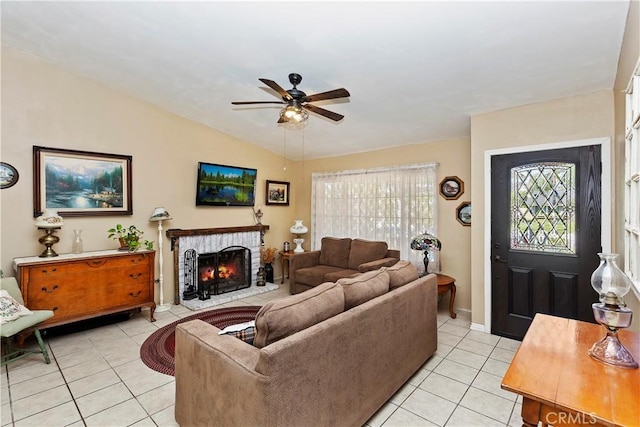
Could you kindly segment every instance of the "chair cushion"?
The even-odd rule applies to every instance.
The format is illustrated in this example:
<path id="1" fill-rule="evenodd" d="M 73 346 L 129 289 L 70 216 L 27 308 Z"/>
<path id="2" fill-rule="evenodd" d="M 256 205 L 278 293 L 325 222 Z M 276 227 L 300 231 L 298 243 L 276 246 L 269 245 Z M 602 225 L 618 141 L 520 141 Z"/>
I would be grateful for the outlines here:
<path id="1" fill-rule="evenodd" d="M 319 260 L 319 264 L 328 265 L 345 269 L 349 268 L 348 266 L 350 250 L 352 243 L 352 238 L 343 238 L 323 237 L 321 243 L 321 251 Z"/>
<path id="2" fill-rule="evenodd" d="M 30 315 L 31 311 L 14 299 L 6 290 L 2 289 L 0 292 L 0 324 L 4 324 L 8 322 L 16 319 L 22 316 Z"/>
<path id="3" fill-rule="evenodd" d="M 351 248 L 348 263 L 348 268 L 354 270 L 358 271 L 358 267 L 362 264 L 381 259 L 386 257 L 388 246 L 387 242 L 379 241 L 370 241 L 359 239 L 354 239 L 351 243 Z"/>
<path id="4" fill-rule="evenodd" d="M 338 280 L 338 284 L 342 286 L 344 292 L 345 304 L 345 311 L 388 292 L 389 290 L 389 276 L 384 270 L 375 270 L 364 273 L 352 278 L 345 278 Z"/>
<path id="5" fill-rule="evenodd" d="M 2 324 L 0 331 L 0 336 L 5 337 L 10 337 L 23 330 L 33 327 L 46 320 L 54 316 L 54 312 L 50 310 L 32 310 L 30 315 L 26 316 L 22 316 L 12 321 Z"/>
<path id="6" fill-rule="evenodd" d="M 324 283 L 309 290 L 269 302 L 260 309 L 256 316 L 256 336 L 254 342 L 254 346 L 261 348 L 327 319 L 344 311 L 344 293 L 341 287 L 335 283 Z"/>
<path id="7" fill-rule="evenodd" d="M 381 268 L 388 273 L 390 280 L 390 290 L 397 288 L 418 279 L 419 275 L 417 268 L 411 263 L 409 261 L 401 260 L 394 265 L 390 267 L 385 267 Z"/>

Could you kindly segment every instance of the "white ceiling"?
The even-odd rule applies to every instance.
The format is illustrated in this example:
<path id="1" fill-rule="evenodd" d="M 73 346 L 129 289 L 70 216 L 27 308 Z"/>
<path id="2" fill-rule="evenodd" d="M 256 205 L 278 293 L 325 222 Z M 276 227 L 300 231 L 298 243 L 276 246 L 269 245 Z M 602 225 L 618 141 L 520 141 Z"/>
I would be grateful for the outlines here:
<path id="1" fill-rule="evenodd" d="M 1 1 L 2 43 L 31 53 L 79 74 L 281 155 L 285 130 L 276 124 L 280 106 L 234 107 L 230 101 L 278 100 L 258 78 L 272 79 L 289 90 L 288 74 L 295 71 L 304 77 L 298 88 L 309 94 L 345 87 L 352 95 L 347 101 L 314 103 L 346 116 L 339 124 L 312 113 L 304 130 L 287 130 L 287 158 L 302 159 L 302 136 L 304 132 L 304 159 L 325 157 L 470 135 L 470 115 L 613 88 L 629 1 L 366 2 L 211 2 L 111 2 L 23 2 Z"/>

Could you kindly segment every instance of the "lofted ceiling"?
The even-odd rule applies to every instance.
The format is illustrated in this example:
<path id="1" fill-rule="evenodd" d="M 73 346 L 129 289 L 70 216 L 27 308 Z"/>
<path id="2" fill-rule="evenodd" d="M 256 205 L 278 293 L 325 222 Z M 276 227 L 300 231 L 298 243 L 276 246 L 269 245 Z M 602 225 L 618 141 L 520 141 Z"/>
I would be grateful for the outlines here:
<path id="1" fill-rule="evenodd" d="M 2 44 L 36 55 L 61 67 L 278 154 L 283 154 L 286 136 L 286 156 L 294 160 L 334 156 L 470 135 L 470 115 L 613 88 L 629 3 L 625 1 L 533 1 L 315 2 L 127 1 L 69 2 L 1 1 Z M 304 77 L 298 88 L 309 94 L 345 87 L 352 95 L 345 100 L 313 103 L 346 116 L 337 123 L 312 113 L 304 129 L 286 129 L 276 123 L 281 105 L 231 106 L 231 101 L 276 101 L 275 92 L 258 81 L 258 77 L 273 80 L 285 89 L 291 89 L 287 76 L 294 71 Z"/>

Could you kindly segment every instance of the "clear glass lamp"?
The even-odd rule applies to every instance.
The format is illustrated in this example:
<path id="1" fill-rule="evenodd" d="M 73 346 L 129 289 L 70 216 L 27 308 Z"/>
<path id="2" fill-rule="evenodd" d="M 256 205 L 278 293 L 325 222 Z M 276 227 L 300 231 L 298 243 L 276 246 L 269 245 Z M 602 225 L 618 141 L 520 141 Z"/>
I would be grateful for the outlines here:
<path id="1" fill-rule="evenodd" d="M 601 261 L 599 267 L 592 273 L 591 283 L 594 290 L 599 294 L 601 302 L 592 304 L 592 308 L 595 320 L 606 328 L 606 336 L 594 344 L 589 351 L 589 355 L 595 359 L 605 363 L 620 367 L 633 369 L 638 368 L 638 364 L 628 350 L 618 339 L 618 329 L 630 327 L 633 313 L 625 304 L 623 298 L 629 291 L 632 285 L 631 281 L 618 267 L 616 263 L 617 254 L 611 254 L 599 253 Z"/>

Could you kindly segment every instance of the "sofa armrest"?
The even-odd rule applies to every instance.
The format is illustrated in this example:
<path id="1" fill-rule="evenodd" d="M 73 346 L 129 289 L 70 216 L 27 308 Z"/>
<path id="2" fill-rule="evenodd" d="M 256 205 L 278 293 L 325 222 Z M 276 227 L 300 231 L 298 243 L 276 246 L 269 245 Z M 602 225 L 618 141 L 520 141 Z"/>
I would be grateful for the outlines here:
<path id="1" fill-rule="evenodd" d="M 269 378 L 254 371 L 260 354 L 259 349 L 235 337 L 228 335 L 218 335 L 219 329 L 200 320 L 193 320 L 176 326 L 175 362 L 176 396 L 175 414 L 177 422 L 181 425 L 205 425 L 207 420 L 215 420 L 221 425 L 262 425 L 268 418 L 269 383 Z M 251 402 L 252 410 L 246 412 L 238 402 Z"/>
<path id="2" fill-rule="evenodd" d="M 295 290 L 296 279 L 295 278 L 295 273 L 297 269 L 311 267 L 315 266 L 319 264 L 320 254 L 320 250 L 316 250 L 318 251 L 313 251 L 295 254 L 289 261 L 289 277 L 290 289 L 292 294 L 297 293 L 292 291 Z"/>
<path id="3" fill-rule="evenodd" d="M 400 250 L 394 249 L 388 249 L 387 252 L 386 257 L 389 258 L 397 258 L 399 261 L 401 257 Z"/>
<path id="4" fill-rule="evenodd" d="M 382 267 L 389 267 L 395 265 L 399 260 L 399 258 L 386 257 L 382 259 L 373 261 L 366 263 L 360 264 L 358 267 L 358 272 L 362 273 L 373 270 L 376 270 Z"/>

